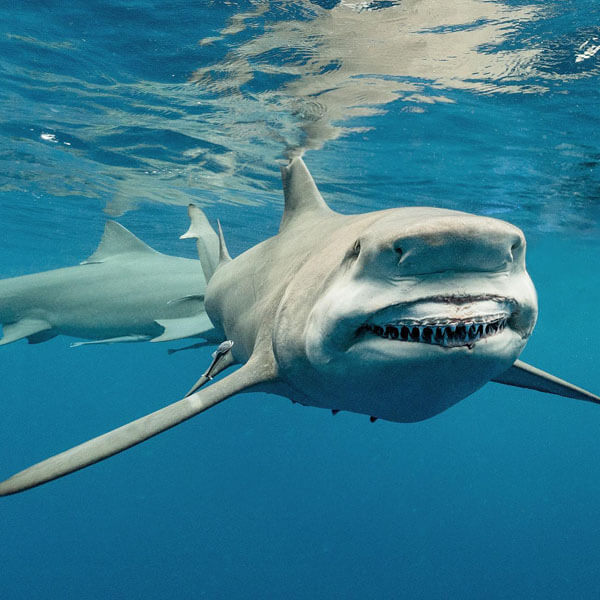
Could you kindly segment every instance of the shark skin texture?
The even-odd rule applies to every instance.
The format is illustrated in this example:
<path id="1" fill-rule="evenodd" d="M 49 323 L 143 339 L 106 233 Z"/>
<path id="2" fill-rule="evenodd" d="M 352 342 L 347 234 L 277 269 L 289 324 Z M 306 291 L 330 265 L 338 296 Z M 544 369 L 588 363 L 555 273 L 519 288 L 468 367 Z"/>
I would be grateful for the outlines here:
<path id="1" fill-rule="evenodd" d="M 91 340 L 86 342 L 74 342 L 73 347 L 88 344 L 148 341 L 157 342 L 192 337 L 210 337 L 213 327 L 205 312 L 204 303 L 206 284 L 200 261 L 166 255 L 155 251 L 118 223 L 108 220 L 99 247 L 88 259 L 76 266 L 0 280 L 0 316 L 3 332 L 0 346 L 26 338 L 30 344 L 40 343 L 59 335 Z M 202 233 L 214 237 L 213 247 L 218 251 L 218 241 L 215 231 Z"/>
<path id="2" fill-rule="evenodd" d="M 210 367 L 183 399 L 23 470 L 0 484 L 0 495 L 13 494 L 81 469 L 133 446 L 196 415 L 238 393 L 260 391 L 279 395 L 308 406 L 349 411 L 398 422 L 420 421 L 439 414 L 491 381 L 600 404 L 600 397 L 517 359 L 533 331 L 537 316 L 537 296 L 525 266 L 525 238 L 519 229 L 503 221 L 461 212 L 425 207 L 398 208 L 357 215 L 339 215 L 326 205 L 301 158 L 294 158 L 282 171 L 285 208 L 278 234 L 231 259 L 219 224 L 218 262 L 208 255 L 201 241 L 207 222 L 203 212 L 190 205 L 191 226 L 185 237 L 198 238 L 199 256 L 208 281 L 204 303 L 218 339 L 224 340 Z M 211 377 L 235 365 L 240 367 L 214 383 Z"/>

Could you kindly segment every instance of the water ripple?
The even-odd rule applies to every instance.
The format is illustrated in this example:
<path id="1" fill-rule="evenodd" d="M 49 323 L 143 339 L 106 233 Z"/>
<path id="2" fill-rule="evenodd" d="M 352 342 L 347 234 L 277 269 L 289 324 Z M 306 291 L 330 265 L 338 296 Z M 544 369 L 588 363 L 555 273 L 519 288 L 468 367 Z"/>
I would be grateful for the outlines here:
<path id="1" fill-rule="evenodd" d="M 552 123 L 547 105 L 565 115 L 568 106 L 544 98 L 586 93 L 581 85 L 598 76 L 600 27 L 574 19 L 574 12 L 548 3 L 471 0 L 442 3 L 433 0 L 406 0 L 402 2 L 269 2 L 209 3 L 202 9 L 177 1 L 163 8 L 138 3 L 134 9 L 114 0 L 106 6 L 93 2 L 49 12 L 43 31 L 32 7 L 18 22 L 8 10 L 0 9 L 1 112 L 0 192 L 20 191 L 103 200 L 112 215 L 147 202 L 175 204 L 225 202 L 279 202 L 276 160 L 313 149 L 330 149 L 319 177 L 348 204 L 372 187 L 368 171 L 347 187 L 342 178 L 356 178 L 356 172 L 329 159 L 345 151 L 349 139 L 356 162 L 379 166 L 381 153 L 412 156 L 396 174 L 397 182 L 409 180 L 418 160 L 427 164 L 427 138 L 442 130 L 446 136 L 435 136 L 441 154 L 460 153 L 461 161 L 474 160 L 473 171 L 484 169 L 483 159 L 464 140 L 483 148 L 488 141 L 476 133 L 497 114 L 516 115 L 528 124 L 529 114 L 540 120 L 537 128 L 527 127 L 526 145 L 535 144 L 543 127 L 552 128 L 550 149 L 538 149 L 536 154 L 547 156 L 544 165 L 531 171 L 541 188 L 546 177 L 553 181 L 553 191 L 581 187 L 582 193 L 594 197 L 598 169 L 589 165 L 584 177 L 569 161 L 564 170 L 572 174 L 572 183 L 559 183 L 551 172 L 549 152 L 570 137 Z M 420 179 L 453 181 L 447 159 L 428 163 L 435 174 Z M 405 144 L 408 126 L 423 137 L 416 152 Z M 518 151 L 522 163 L 530 155 L 523 145 Z M 488 151 L 502 153 L 508 149 L 493 145 Z M 592 165 L 589 156 L 579 163 Z M 581 116 L 571 113 L 574 124 Z M 555 159 L 573 160 L 561 154 Z"/>

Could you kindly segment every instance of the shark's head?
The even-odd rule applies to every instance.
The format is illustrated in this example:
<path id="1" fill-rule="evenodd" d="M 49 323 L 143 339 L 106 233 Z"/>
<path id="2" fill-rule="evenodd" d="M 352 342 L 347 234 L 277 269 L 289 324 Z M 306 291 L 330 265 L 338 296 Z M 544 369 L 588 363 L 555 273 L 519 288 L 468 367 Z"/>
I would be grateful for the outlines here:
<path id="1" fill-rule="evenodd" d="M 402 208 L 357 216 L 331 235 L 325 252 L 307 261 L 302 271 L 318 274 L 309 281 L 300 274 L 305 291 L 301 301 L 310 306 L 302 320 L 292 324 L 288 320 L 275 346 L 281 362 L 295 363 L 293 383 L 313 404 L 370 413 L 374 416 L 399 421 L 416 421 L 435 415 L 481 387 L 492 378 L 507 370 L 520 354 L 533 329 L 537 314 L 537 297 L 525 266 L 525 239 L 520 229 L 500 220 L 434 208 Z M 302 294 L 301 290 L 290 289 L 285 303 L 297 304 L 292 297 Z M 298 353 L 304 354 L 303 360 L 298 362 Z"/>

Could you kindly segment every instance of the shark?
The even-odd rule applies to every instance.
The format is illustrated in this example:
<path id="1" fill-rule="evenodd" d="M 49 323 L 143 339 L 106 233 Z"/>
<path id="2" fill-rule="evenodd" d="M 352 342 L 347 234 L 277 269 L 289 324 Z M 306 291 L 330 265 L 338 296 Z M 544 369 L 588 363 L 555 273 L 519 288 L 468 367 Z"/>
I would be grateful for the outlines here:
<path id="1" fill-rule="evenodd" d="M 340 215 L 325 203 L 301 157 L 297 157 L 281 168 L 285 203 L 279 233 L 231 259 L 219 223 L 218 262 L 200 252 L 200 261 L 208 282 L 204 306 L 221 342 L 210 366 L 185 397 L 154 412 L 33 465 L 0 483 L 0 495 L 14 494 L 88 466 L 146 440 L 238 394 L 259 391 L 282 396 L 307 406 L 348 411 L 396 422 L 418 422 L 441 413 L 491 381 L 600 404 L 598 396 L 518 359 L 533 330 L 538 315 L 536 292 L 525 265 L 525 237 L 517 227 L 497 219 L 433 207 L 402 207 L 355 215 Z M 185 237 L 196 237 L 200 251 L 206 218 L 199 208 L 189 206 L 191 225 Z M 215 380 L 216 376 L 233 367 L 233 371 Z"/>
<path id="2" fill-rule="evenodd" d="M 116 221 L 108 221 L 97 249 L 79 265 L 0 280 L 0 321 L 3 333 L 0 345 L 6 345 L 26 338 L 30 344 L 41 343 L 60 335 L 91 340 L 75 342 L 71 346 L 100 343 L 137 342 L 146 341 L 159 342 L 191 337 L 210 337 L 213 327 L 205 311 L 204 302 L 206 283 L 200 261 L 162 254 L 153 249 Z M 214 230 L 209 226 L 202 231 L 205 260 L 210 260 L 210 251 L 218 257 L 218 239 Z"/>

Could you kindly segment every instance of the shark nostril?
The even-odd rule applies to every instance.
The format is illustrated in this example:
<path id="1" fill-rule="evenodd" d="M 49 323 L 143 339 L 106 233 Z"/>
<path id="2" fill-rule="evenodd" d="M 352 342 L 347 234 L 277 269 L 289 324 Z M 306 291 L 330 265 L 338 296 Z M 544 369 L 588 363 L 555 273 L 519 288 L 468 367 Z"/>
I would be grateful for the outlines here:
<path id="1" fill-rule="evenodd" d="M 399 261 L 401 261 L 403 257 L 404 253 L 404 251 L 400 244 L 401 240 L 397 240 L 393 242 L 392 247 L 393 252 L 397 255 Z"/>
<path id="2" fill-rule="evenodd" d="M 519 253 L 523 245 L 523 241 L 519 236 L 513 243 L 510 248 L 511 259 L 513 259 L 514 261 L 515 256 Z"/>

